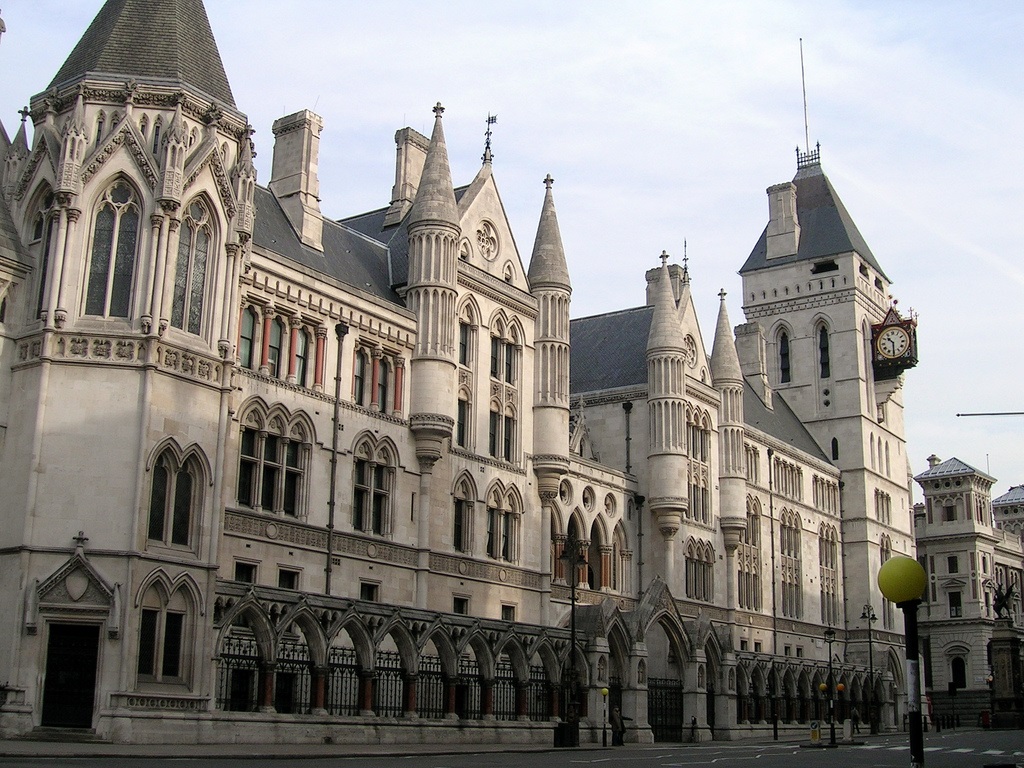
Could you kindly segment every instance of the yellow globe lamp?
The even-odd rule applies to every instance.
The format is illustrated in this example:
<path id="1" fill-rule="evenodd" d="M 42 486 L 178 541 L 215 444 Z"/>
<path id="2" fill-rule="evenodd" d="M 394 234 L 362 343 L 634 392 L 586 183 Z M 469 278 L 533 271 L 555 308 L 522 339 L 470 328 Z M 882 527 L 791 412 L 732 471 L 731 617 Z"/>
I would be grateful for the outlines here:
<path id="1" fill-rule="evenodd" d="M 819 691 L 824 692 L 826 691 L 828 687 L 826 683 L 822 683 L 818 685 Z"/>
<path id="2" fill-rule="evenodd" d="M 609 689 L 607 687 L 603 687 L 600 691 L 602 697 L 607 697 L 609 693 Z"/>
<path id="3" fill-rule="evenodd" d="M 898 605 L 920 599 L 924 592 L 927 581 L 927 575 L 923 567 L 915 559 L 904 556 L 895 556 L 884 563 L 878 573 L 877 582 L 882 594 L 889 600 Z"/>

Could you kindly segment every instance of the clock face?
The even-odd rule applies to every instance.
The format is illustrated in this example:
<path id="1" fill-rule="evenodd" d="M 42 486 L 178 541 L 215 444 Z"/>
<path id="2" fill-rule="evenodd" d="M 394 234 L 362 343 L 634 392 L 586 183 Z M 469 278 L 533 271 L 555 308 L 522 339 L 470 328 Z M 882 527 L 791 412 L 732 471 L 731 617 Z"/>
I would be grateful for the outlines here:
<path id="1" fill-rule="evenodd" d="M 895 359 L 904 355 L 909 349 L 911 340 L 909 334 L 904 327 L 896 326 L 892 326 L 883 330 L 878 336 L 876 340 L 876 348 L 880 356 L 889 359 Z"/>

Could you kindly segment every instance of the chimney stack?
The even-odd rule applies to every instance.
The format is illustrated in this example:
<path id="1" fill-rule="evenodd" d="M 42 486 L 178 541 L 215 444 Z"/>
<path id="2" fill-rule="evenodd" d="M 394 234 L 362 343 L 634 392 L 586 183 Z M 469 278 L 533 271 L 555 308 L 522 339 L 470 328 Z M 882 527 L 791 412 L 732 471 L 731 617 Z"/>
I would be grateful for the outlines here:
<path id="1" fill-rule="evenodd" d="M 323 219 L 319 204 L 318 158 L 320 134 L 323 127 L 323 119 L 311 111 L 303 110 L 275 121 L 272 128 L 275 138 L 271 180 L 269 186 L 304 244 L 319 251 L 323 251 L 322 237 Z"/>
<path id="2" fill-rule="evenodd" d="M 393 187 L 391 204 L 383 222 L 384 226 L 398 224 L 412 207 L 420 182 L 429 145 L 429 139 L 413 129 L 408 127 L 396 131 L 395 138 L 397 150 L 395 183 Z"/>
<path id="3" fill-rule="evenodd" d="M 742 373 L 746 381 L 752 388 L 767 408 L 773 409 L 772 391 L 769 382 L 767 372 L 767 362 L 766 339 L 761 325 L 755 321 L 736 326 L 736 349 Z"/>
<path id="4" fill-rule="evenodd" d="M 766 256 L 768 260 L 797 254 L 800 234 L 800 228 L 797 213 L 796 186 L 791 181 L 767 188 L 770 218 L 767 230 L 767 251 Z"/>

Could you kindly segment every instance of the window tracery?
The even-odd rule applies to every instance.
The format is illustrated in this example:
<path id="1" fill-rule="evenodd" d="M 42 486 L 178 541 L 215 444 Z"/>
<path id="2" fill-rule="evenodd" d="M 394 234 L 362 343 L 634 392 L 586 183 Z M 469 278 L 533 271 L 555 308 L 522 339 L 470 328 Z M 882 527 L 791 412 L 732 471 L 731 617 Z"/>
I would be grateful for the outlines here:
<path id="1" fill-rule="evenodd" d="M 94 225 L 88 281 L 86 291 L 85 314 L 104 317 L 129 317 L 139 232 L 140 210 L 138 199 L 130 185 L 123 180 L 117 180 L 107 189 L 101 198 Z"/>

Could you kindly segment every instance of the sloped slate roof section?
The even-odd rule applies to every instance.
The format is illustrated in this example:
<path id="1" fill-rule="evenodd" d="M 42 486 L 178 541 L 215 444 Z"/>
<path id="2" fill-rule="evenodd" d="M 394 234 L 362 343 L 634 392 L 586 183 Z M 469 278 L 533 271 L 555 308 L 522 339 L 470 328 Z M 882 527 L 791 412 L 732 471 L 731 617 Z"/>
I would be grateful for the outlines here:
<path id="1" fill-rule="evenodd" d="M 654 311 L 652 306 L 638 308 L 572 320 L 570 324 L 570 394 L 578 394 L 647 384 L 646 348 Z"/>
<path id="2" fill-rule="evenodd" d="M 257 187 L 255 192 L 256 214 L 253 239 L 256 246 L 279 255 L 313 271 L 400 306 L 405 304 L 391 287 L 386 247 L 346 227 L 325 219 L 323 230 L 323 254 L 303 244 L 272 193 L 264 187 Z"/>
<path id="3" fill-rule="evenodd" d="M 916 481 L 946 477 L 959 476 L 971 474 L 976 474 L 982 477 L 987 478 L 995 482 L 995 480 L 979 470 L 954 457 L 953 457 L 926 470 L 915 477 Z"/>
<path id="4" fill-rule="evenodd" d="M 90 73 L 110 75 L 141 80 L 153 80 L 191 86 L 232 109 L 237 109 L 202 0 L 107 0 L 50 84 L 50 88 L 83 79 Z"/>
<path id="5" fill-rule="evenodd" d="M 408 276 L 409 244 L 408 239 L 408 215 L 398 224 L 384 228 L 384 220 L 389 209 L 386 207 L 338 220 L 340 224 L 358 232 L 386 246 L 389 254 L 391 286 L 396 287 L 407 285 Z M 468 185 L 454 189 L 456 204 L 460 201 L 468 189 Z"/>
<path id="6" fill-rule="evenodd" d="M 17 263 L 27 267 L 33 266 L 33 262 L 22 245 L 10 211 L 4 199 L 0 196 L 0 257 L 10 259 Z"/>
<path id="7" fill-rule="evenodd" d="M 776 258 L 768 262 L 766 255 L 767 235 L 767 225 L 740 272 L 742 274 L 778 265 L 804 261 L 813 261 L 853 251 L 857 252 L 870 266 L 888 280 L 840 198 L 819 165 L 813 165 L 799 170 L 793 181 L 797 188 L 797 212 L 800 229 L 798 253 L 792 256 Z"/>
<path id="8" fill-rule="evenodd" d="M 1024 485 L 1018 485 L 1010 488 L 1008 492 L 1000 496 L 992 501 L 993 506 L 1011 505 L 1024 503 Z"/>
<path id="9" fill-rule="evenodd" d="M 745 383 L 743 395 L 744 423 L 799 450 L 828 463 L 832 463 L 789 406 L 780 392 L 774 392 L 772 397 L 773 409 L 767 408 L 749 384 Z"/>

